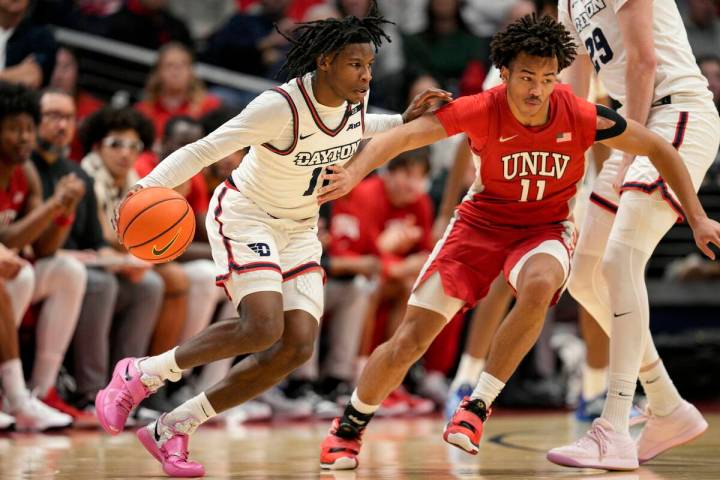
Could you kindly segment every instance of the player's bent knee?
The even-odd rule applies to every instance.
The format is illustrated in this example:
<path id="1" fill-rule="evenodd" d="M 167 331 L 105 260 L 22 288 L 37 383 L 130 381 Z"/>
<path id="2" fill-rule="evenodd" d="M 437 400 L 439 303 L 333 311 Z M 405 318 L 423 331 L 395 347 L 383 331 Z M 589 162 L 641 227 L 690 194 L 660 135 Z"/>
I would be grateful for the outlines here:
<path id="1" fill-rule="evenodd" d="M 265 349 L 269 348 L 280 340 L 284 331 L 284 321 L 282 311 L 277 312 L 269 311 L 263 311 L 261 312 L 255 312 L 245 318 L 239 319 L 234 335 L 238 341 L 245 339 L 250 331 L 255 343 L 260 349 Z M 249 325 L 243 325 L 244 322 L 249 322 Z"/>
<path id="2" fill-rule="evenodd" d="M 554 278 L 544 275 L 538 274 L 531 275 L 523 281 L 522 285 L 517 294 L 517 303 L 529 304 L 539 306 L 544 306 L 549 304 L 557 291 L 561 286 L 561 282 Z"/>
<path id="3" fill-rule="evenodd" d="M 426 352 L 435 336 L 430 335 L 415 326 L 411 322 L 407 321 L 399 327 L 396 333 L 391 340 L 390 350 L 392 355 L 394 364 L 410 365 L 415 362 Z"/>

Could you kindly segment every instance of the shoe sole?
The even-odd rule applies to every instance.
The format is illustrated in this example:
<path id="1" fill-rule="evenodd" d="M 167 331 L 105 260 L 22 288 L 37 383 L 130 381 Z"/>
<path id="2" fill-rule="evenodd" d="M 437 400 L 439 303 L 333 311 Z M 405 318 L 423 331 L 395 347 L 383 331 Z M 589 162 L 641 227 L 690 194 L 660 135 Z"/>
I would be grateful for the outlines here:
<path id="1" fill-rule="evenodd" d="M 703 423 L 698 425 L 697 427 L 683 433 L 679 436 L 669 440 L 663 443 L 659 446 L 651 450 L 645 457 L 641 458 L 639 456 L 639 463 L 643 464 L 655 458 L 670 449 L 691 442 L 703 434 L 708 429 L 708 424 L 703 418 Z"/>
<path id="2" fill-rule="evenodd" d="M 344 457 L 340 457 L 332 463 L 321 463 L 321 468 L 325 470 L 352 470 L 357 468 L 359 463 L 356 458 Z"/>
<path id="3" fill-rule="evenodd" d="M 639 464 L 637 461 L 629 460 L 618 461 L 617 463 L 584 463 L 572 457 L 557 453 L 549 452 L 546 457 L 548 461 L 561 466 L 581 468 L 593 468 L 605 470 L 615 470 L 622 471 L 635 470 L 639 468 Z"/>
<path id="4" fill-rule="evenodd" d="M 465 435 L 461 433 L 452 433 L 444 432 L 443 438 L 447 443 L 456 447 L 460 449 L 469 454 L 476 455 L 479 451 L 479 447 L 473 444 L 471 440 Z"/>
<path id="5" fill-rule="evenodd" d="M 151 434 L 146 427 L 141 427 L 136 433 L 137 438 L 147 451 L 158 461 L 162 464 L 163 460 L 159 450 L 153 439 Z"/>
<path id="6" fill-rule="evenodd" d="M 111 426 L 107 420 L 103 412 L 106 394 L 106 389 L 102 389 L 104 390 L 100 390 L 96 396 L 95 402 L 96 406 L 96 415 L 99 423 L 105 432 L 111 435 L 117 435 L 121 433 L 122 429 L 116 429 Z"/>

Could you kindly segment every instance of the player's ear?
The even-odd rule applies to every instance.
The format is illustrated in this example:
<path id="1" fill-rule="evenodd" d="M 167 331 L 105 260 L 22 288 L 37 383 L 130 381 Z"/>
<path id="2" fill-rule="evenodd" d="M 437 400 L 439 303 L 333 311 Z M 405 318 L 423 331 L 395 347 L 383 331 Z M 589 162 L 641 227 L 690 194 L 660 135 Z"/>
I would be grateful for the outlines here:
<path id="1" fill-rule="evenodd" d="M 316 65 L 318 70 L 326 71 L 330 68 L 331 59 L 328 55 L 324 54 L 320 54 L 316 59 Z"/>
<path id="2" fill-rule="evenodd" d="M 509 78 L 509 68 L 503 65 L 500 69 L 500 77 L 503 82 L 503 83 L 507 83 L 507 82 Z"/>

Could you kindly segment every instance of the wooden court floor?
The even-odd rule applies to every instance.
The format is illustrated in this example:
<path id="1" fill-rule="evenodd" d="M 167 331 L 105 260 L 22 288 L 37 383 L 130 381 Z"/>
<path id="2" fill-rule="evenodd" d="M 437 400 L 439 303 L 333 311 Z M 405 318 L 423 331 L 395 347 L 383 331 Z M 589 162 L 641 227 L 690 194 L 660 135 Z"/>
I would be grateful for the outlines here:
<path id="1" fill-rule="evenodd" d="M 720 414 L 707 415 L 711 428 L 692 444 L 677 448 L 634 472 L 613 474 L 597 470 L 566 470 L 547 462 L 544 457 L 546 450 L 575 438 L 586 427 L 575 422 L 569 414 L 526 414 L 507 412 L 495 416 L 488 422 L 480 453 L 474 457 L 446 445 L 441 440 L 442 422 L 439 417 L 375 420 L 367 433 L 358 471 L 325 473 L 318 468 L 318 446 L 328 427 L 328 422 L 284 423 L 229 426 L 211 426 L 201 429 L 191 438 L 191 456 L 205 464 L 208 478 L 229 479 L 429 479 L 476 479 L 495 480 L 560 478 L 564 479 L 613 480 L 720 479 Z M 165 478 L 158 463 L 147 454 L 130 431 L 113 438 L 95 431 L 72 431 L 68 433 L 40 434 L 0 434 L 0 478 L 6 479 L 140 479 Z"/>

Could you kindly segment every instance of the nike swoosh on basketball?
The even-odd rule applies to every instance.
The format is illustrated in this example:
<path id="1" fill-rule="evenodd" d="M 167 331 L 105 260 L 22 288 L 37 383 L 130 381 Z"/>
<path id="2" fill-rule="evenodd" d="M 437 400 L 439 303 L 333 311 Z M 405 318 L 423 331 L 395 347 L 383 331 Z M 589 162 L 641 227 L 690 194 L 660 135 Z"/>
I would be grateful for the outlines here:
<path id="1" fill-rule="evenodd" d="M 506 142 L 513 139 L 518 136 L 517 134 L 509 137 L 502 137 L 502 135 L 499 139 L 499 142 L 502 143 Z"/>
<path id="2" fill-rule="evenodd" d="M 318 132 L 313 132 L 313 133 L 305 135 L 302 135 L 302 133 L 299 137 L 300 140 L 303 140 L 313 135 Z"/>
<path id="3" fill-rule="evenodd" d="M 157 245 L 153 245 L 152 252 L 152 254 L 156 256 L 160 256 L 164 254 L 174 243 L 177 239 L 182 229 L 178 229 L 178 230 L 175 235 L 170 241 L 170 242 L 163 247 L 159 249 L 157 249 Z"/>

